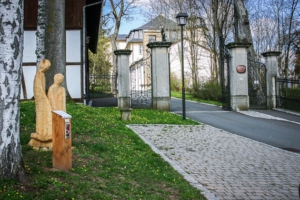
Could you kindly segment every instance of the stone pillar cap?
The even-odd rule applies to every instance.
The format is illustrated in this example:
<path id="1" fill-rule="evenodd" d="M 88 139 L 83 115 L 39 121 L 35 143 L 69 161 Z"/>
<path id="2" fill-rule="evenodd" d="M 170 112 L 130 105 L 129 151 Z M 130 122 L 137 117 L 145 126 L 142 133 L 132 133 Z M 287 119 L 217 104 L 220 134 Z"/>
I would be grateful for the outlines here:
<path id="1" fill-rule="evenodd" d="M 148 43 L 147 46 L 149 48 L 153 48 L 158 47 L 159 48 L 164 47 L 169 48 L 172 44 L 172 42 L 150 42 L 152 43 Z"/>
<path id="2" fill-rule="evenodd" d="M 278 56 L 282 53 L 279 51 L 268 51 L 261 54 L 261 55 L 265 57 L 272 56 Z"/>
<path id="3" fill-rule="evenodd" d="M 241 47 L 245 48 L 249 48 L 252 44 L 253 43 L 241 42 L 230 42 L 232 43 L 227 43 L 229 44 L 225 45 L 228 49 Z"/>
<path id="4" fill-rule="evenodd" d="M 114 53 L 116 55 L 130 55 L 132 51 L 132 50 L 125 49 L 121 49 L 119 50 L 115 50 Z"/>

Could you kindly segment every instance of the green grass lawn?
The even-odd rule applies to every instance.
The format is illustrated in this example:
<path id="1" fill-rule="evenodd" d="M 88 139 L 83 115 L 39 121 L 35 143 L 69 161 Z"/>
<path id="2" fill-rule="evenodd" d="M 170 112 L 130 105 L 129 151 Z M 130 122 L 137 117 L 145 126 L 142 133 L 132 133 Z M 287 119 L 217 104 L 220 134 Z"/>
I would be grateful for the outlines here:
<path id="1" fill-rule="evenodd" d="M 192 96 L 192 95 L 188 93 L 187 92 L 185 96 L 186 100 L 190 100 L 203 103 L 214 104 L 212 105 L 222 106 L 222 103 L 218 101 L 208 100 L 199 99 Z M 171 91 L 171 96 L 174 97 L 178 98 L 182 98 L 182 92 Z"/>
<path id="2" fill-rule="evenodd" d="M 133 131 L 126 127 L 127 124 L 198 124 L 190 120 L 183 121 L 181 117 L 167 112 L 156 111 L 149 109 L 134 109 L 132 113 L 132 120 L 128 122 L 121 121 L 120 116 L 120 111 L 116 108 L 94 108 L 76 104 L 67 104 L 67 111 L 72 117 L 72 128 L 73 166 L 71 170 L 67 171 L 59 171 L 52 168 L 52 152 L 36 151 L 27 145 L 30 139 L 30 133 L 35 132 L 34 112 L 35 114 L 34 103 L 31 101 L 21 102 L 21 139 L 23 154 L 24 164 L 30 180 L 25 186 L 11 181 L 2 181 L 0 184 L 0 199 L 31 199 L 45 200 L 64 199 L 80 199 L 84 200 L 91 199 L 147 199 L 151 200 L 158 199 L 205 199 L 198 190 L 189 185 L 187 181 L 166 162 L 158 155 L 151 150 Z"/>

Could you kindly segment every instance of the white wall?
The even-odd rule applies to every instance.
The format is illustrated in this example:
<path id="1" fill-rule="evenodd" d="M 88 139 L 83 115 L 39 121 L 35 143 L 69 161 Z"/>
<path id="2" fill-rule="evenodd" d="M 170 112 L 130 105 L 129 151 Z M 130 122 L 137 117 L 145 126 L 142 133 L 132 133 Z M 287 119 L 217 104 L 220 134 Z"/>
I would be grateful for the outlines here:
<path id="1" fill-rule="evenodd" d="M 132 52 L 129 58 L 129 65 L 130 65 L 134 62 L 140 60 L 142 57 L 143 59 L 143 51 L 140 55 L 139 51 L 140 45 L 144 45 L 141 43 L 131 43 L 130 46 L 130 50 L 132 50 Z"/>
<path id="2" fill-rule="evenodd" d="M 81 30 L 66 30 L 66 62 L 81 63 Z M 67 85 L 70 95 L 74 98 L 81 98 L 82 90 L 81 69 L 81 65 L 66 65 L 66 75 Z M 35 36 L 36 31 L 24 31 L 24 42 L 23 59 L 23 63 L 36 63 L 36 56 L 35 52 L 36 48 L 36 34 Z M 33 91 L 33 87 L 34 77 L 36 73 L 36 65 L 30 66 L 23 66 L 23 70 L 24 76 L 27 95 L 27 99 L 31 99 L 34 96 Z M 21 90 L 21 99 L 24 99 L 23 90 Z"/>
<path id="3" fill-rule="evenodd" d="M 67 62 L 80 63 L 81 61 L 81 31 L 79 30 L 70 30 L 66 31 L 66 60 Z M 83 82 L 81 82 L 81 66 L 79 65 L 67 65 L 66 68 L 66 77 L 68 90 L 72 98 L 81 98 L 82 88 Z"/>
<path id="4" fill-rule="evenodd" d="M 80 30 L 70 30 L 66 31 L 66 62 L 81 62 L 81 34 Z"/>
<path id="5" fill-rule="evenodd" d="M 32 99 L 34 95 L 33 90 L 34 77 L 36 73 L 36 67 L 35 65 L 33 66 L 27 66 L 23 67 L 23 74 L 25 78 L 25 84 L 27 95 L 27 99 Z M 21 86 L 21 99 L 24 99 L 23 90 Z"/>
<path id="6" fill-rule="evenodd" d="M 24 31 L 24 43 L 23 58 L 23 62 L 36 62 L 36 53 L 35 55 L 36 47 L 36 31 Z"/>
<path id="7" fill-rule="evenodd" d="M 81 84 L 82 86 L 81 77 L 81 66 L 79 65 L 68 65 L 66 69 L 66 76 L 68 90 L 72 98 L 81 98 Z"/>
<path id="8" fill-rule="evenodd" d="M 117 41 L 117 49 L 125 49 L 126 45 L 126 40 L 122 41 Z"/>

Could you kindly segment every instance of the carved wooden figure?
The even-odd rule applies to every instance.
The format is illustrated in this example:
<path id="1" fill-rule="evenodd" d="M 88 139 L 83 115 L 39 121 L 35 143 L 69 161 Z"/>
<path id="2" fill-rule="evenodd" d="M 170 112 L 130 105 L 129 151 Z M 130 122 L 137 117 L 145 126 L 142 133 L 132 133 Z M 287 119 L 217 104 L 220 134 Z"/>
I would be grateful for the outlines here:
<path id="1" fill-rule="evenodd" d="M 46 82 L 45 77 L 45 72 L 50 68 L 51 64 L 49 60 L 44 59 L 40 62 L 37 73 L 36 73 L 34 81 L 34 96 L 35 100 L 36 120 L 36 133 L 32 133 L 31 135 L 31 139 L 29 143 L 30 146 L 37 147 L 47 147 L 52 148 L 52 119 L 51 106 L 46 94 L 45 89 Z"/>
<path id="2" fill-rule="evenodd" d="M 65 88 L 61 86 L 62 83 L 64 79 L 64 76 L 61 74 L 59 73 L 54 76 L 54 84 L 50 86 L 49 90 L 47 95 L 52 108 L 52 110 L 60 110 L 66 112 L 66 95 Z"/>

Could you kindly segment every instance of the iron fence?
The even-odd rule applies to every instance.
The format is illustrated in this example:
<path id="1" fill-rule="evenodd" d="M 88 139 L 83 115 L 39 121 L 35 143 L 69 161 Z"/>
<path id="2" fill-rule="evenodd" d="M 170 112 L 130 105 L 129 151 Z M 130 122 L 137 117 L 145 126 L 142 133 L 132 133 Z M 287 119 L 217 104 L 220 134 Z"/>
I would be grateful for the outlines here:
<path id="1" fill-rule="evenodd" d="M 116 93 L 113 88 L 116 88 L 116 85 L 117 75 L 103 74 L 91 74 L 89 78 L 90 82 L 89 88 L 89 92 L 90 98 L 98 98 L 111 97 L 115 95 Z M 115 85 L 115 87 L 111 87 L 114 85 Z"/>
<path id="2" fill-rule="evenodd" d="M 151 55 L 149 51 L 146 58 L 143 58 L 133 63 L 130 67 L 131 89 L 131 103 L 132 107 L 151 107 L 152 105 L 152 99 L 151 68 Z"/>
<path id="3" fill-rule="evenodd" d="M 277 76 L 275 80 L 276 84 L 276 107 L 278 108 L 282 108 L 291 110 L 296 111 L 300 111 L 300 79 L 296 79 L 278 78 Z"/>
<path id="4" fill-rule="evenodd" d="M 249 105 L 251 109 L 267 109 L 267 70 L 265 64 L 255 60 L 249 59 L 248 60 L 248 89 L 249 101 Z"/>

